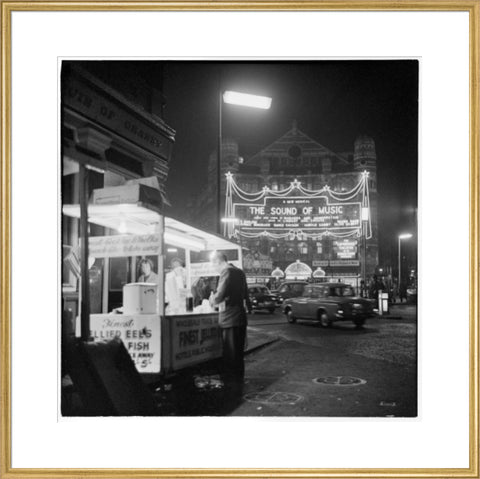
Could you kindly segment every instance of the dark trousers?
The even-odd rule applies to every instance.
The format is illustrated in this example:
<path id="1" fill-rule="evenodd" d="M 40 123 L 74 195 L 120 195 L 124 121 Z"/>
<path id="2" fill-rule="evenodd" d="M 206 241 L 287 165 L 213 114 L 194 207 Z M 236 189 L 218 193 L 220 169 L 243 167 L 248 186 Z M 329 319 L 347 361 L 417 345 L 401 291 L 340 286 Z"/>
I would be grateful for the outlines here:
<path id="1" fill-rule="evenodd" d="M 237 326 L 225 328 L 222 328 L 223 358 L 223 375 L 225 381 L 238 380 L 243 380 L 244 374 L 244 351 L 246 335 L 246 325 L 244 326 Z"/>

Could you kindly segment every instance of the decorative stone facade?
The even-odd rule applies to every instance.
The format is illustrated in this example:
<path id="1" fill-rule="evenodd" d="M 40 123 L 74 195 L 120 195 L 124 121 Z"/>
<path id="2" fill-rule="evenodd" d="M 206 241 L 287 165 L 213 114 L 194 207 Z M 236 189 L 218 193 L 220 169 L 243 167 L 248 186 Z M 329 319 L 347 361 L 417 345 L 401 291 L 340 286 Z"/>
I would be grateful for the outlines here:
<path id="1" fill-rule="evenodd" d="M 373 275 L 378 264 L 377 180 L 376 175 L 376 156 L 374 139 L 366 136 L 360 136 L 355 140 L 353 151 L 337 153 L 330 150 L 317 142 L 304 133 L 294 123 L 291 129 L 278 139 L 251 157 L 245 160 L 239 156 L 239 147 L 234 140 L 226 140 L 223 145 L 222 158 L 221 193 L 224 200 L 226 187 L 225 174 L 229 171 L 234 175 L 236 184 L 243 190 L 250 193 L 259 192 L 265 185 L 273 191 L 285 189 L 295 180 L 300 181 L 303 186 L 310 190 L 319 190 L 328 184 L 332 191 L 342 193 L 353 189 L 359 182 L 363 172 L 368 170 L 369 178 L 370 206 L 370 217 L 372 228 L 372 237 L 366 240 L 358 237 L 356 258 L 348 261 L 338 258 L 335 244 L 331 237 L 320 240 L 281 239 L 277 240 L 266 237 L 242 239 L 243 246 L 249 249 L 251 254 L 264 264 L 270 258 L 273 268 L 279 267 L 283 270 L 292 263 L 298 260 L 307 264 L 315 271 L 320 266 L 326 273 L 326 278 L 350 278 L 349 282 L 358 285 L 363 273 L 364 256 L 366 256 L 365 273 L 367 277 Z M 193 210 L 192 220 L 213 230 L 216 192 L 216 153 L 210 157 L 209 167 L 208 184 Z M 247 274 L 266 278 L 264 268 L 250 271 L 246 268 Z"/>

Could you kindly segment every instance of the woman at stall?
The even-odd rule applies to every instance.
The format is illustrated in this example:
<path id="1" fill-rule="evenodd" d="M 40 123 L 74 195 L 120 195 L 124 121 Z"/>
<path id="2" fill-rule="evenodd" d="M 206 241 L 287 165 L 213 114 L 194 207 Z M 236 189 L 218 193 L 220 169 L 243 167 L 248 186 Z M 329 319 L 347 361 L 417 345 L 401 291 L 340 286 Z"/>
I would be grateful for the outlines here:
<path id="1" fill-rule="evenodd" d="M 138 279 L 138 282 L 151 283 L 158 283 L 158 276 L 153 270 L 153 263 L 149 258 L 144 258 L 139 262 L 140 270 L 141 274 Z"/>

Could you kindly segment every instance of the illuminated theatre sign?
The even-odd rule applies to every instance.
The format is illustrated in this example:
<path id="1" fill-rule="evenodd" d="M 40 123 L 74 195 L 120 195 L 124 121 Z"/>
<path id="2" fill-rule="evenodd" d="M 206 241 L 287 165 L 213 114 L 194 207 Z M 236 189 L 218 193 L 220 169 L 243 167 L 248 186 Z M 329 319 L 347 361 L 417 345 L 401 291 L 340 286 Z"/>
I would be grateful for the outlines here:
<path id="1" fill-rule="evenodd" d="M 240 227 L 245 231 L 254 230 L 278 231 L 295 229 L 310 230 L 341 230 L 361 227 L 361 202 L 337 203 L 329 204 L 328 198 L 322 196 L 314 198 L 294 197 L 279 198 L 265 196 L 262 204 L 252 204 L 234 203 L 233 208 L 234 217 L 239 218 Z"/>
<path id="2" fill-rule="evenodd" d="M 267 236 L 277 239 L 284 238 L 294 238 L 301 239 L 312 238 L 317 239 L 327 235 L 340 239 L 363 235 L 367 238 L 371 237 L 370 207 L 368 185 L 368 172 L 363 172 L 359 182 L 352 190 L 345 192 L 334 192 L 327 186 L 317 190 L 305 189 L 297 179 L 291 183 L 289 187 L 282 190 L 271 190 L 265 186 L 261 191 L 254 193 L 244 191 L 235 182 L 232 174 L 227 173 L 226 203 L 225 210 L 225 235 L 252 238 Z M 347 240 L 336 244 L 337 256 L 341 258 L 349 258 L 356 254 L 352 242 Z"/>

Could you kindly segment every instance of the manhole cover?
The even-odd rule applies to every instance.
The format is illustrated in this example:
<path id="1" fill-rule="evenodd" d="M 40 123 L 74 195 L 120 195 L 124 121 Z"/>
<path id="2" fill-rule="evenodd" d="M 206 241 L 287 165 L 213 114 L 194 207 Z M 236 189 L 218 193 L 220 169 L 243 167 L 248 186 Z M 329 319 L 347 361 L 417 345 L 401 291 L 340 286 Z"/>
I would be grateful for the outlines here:
<path id="1" fill-rule="evenodd" d="M 380 404 L 380 406 L 390 407 L 394 407 L 396 406 L 396 402 L 392 401 L 381 401 Z"/>
<path id="2" fill-rule="evenodd" d="M 304 398 L 300 395 L 292 393 L 280 392 L 257 392 L 253 393 L 245 394 L 244 399 L 250 402 L 265 404 L 276 405 L 292 405 L 302 400 Z"/>
<path id="3" fill-rule="evenodd" d="M 321 385 L 344 386 L 356 386 L 366 384 L 367 381 L 361 378 L 346 376 L 328 376 L 324 377 L 314 378 L 313 382 Z"/>

